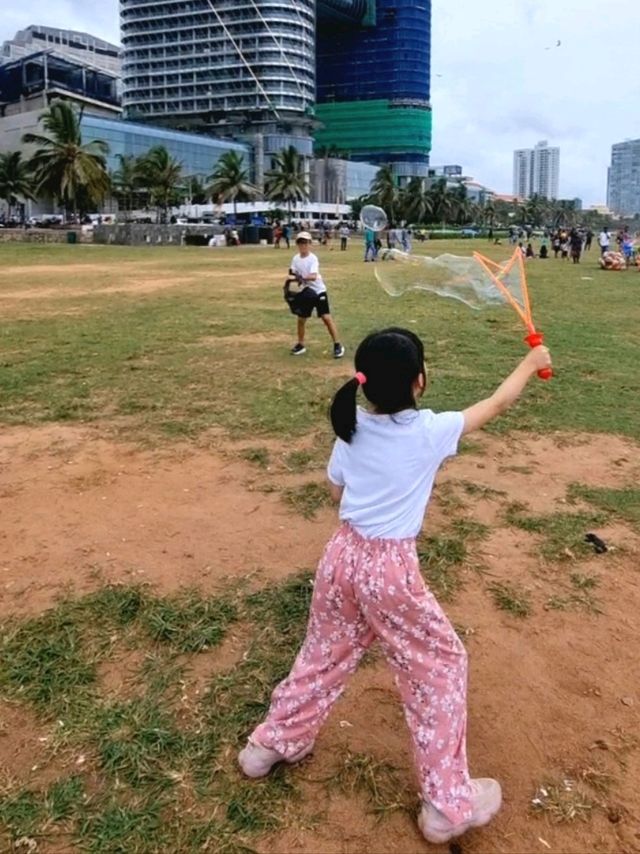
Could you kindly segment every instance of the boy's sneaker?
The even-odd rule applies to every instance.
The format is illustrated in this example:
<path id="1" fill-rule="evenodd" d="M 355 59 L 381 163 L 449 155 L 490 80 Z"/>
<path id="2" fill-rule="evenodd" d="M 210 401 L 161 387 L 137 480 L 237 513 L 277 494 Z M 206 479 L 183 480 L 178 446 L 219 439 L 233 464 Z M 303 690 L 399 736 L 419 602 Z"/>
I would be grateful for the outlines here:
<path id="1" fill-rule="evenodd" d="M 249 740 L 247 746 L 239 753 L 238 762 L 246 777 L 257 779 L 268 775 L 273 766 L 281 762 L 285 762 L 291 765 L 298 763 L 313 751 L 313 744 L 303 750 L 291 759 L 287 759 L 275 750 L 265 748 Z"/>
<path id="2" fill-rule="evenodd" d="M 335 359 L 340 359 L 345 355 L 346 351 L 343 345 L 339 343 L 334 343 L 334 352 L 333 354 Z"/>
<path id="3" fill-rule="evenodd" d="M 471 780 L 472 794 L 471 798 L 473 811 L 472 817 L 461 824 L 455 825 L 431 804 L 424 804 L 418 819 L 419 828 L 426 840 L 434 844 L 443 844 L 463 834 L 469 830 L 483 826 L 489 823 L 499 810 L 502 802 L 502 796 L 500 784 L 495 780 L 487 778 Z"/>
<path id="4" fill-rule="evenodd" d="M 298 343 L 291 349 L 291 354 L 295 356 L 302 355 L 306 353 L 306 348 L 302 343 Z"/>

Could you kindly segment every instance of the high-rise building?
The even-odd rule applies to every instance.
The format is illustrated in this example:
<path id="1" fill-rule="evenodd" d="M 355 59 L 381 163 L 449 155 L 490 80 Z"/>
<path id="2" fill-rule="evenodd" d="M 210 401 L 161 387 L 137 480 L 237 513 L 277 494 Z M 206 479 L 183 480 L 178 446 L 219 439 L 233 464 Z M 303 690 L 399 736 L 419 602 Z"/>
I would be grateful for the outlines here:
<path id="1" fill-rule="evenodd" d="M 317 61 L 317 99 L 316 116 L 323 126 L 316 134 L 317 147 L 342 151 L 353 159 L 377 163 L 391 163 L 401 183 L 414 176 L 427 177 L 431 142 L 432 117 L 430 99 L 431 55 L 431 0 L 320 0 L 318 4 Z"/>
<path id="2" fill-rule="evenodd" d="M 522 149 L 514 151 L 514 165 L 513 194 L 517 199 L 522 200 L 528 199 L 531 194 L 533 151 L 530 149 Z"/>
<path id="3" fill-rule="evenodd" d="M 610 210 L 621 216 L 633 216 L 640 213 L 640 139 L 635 140 L 629 140 L 612 146 L 612 163 L 609 169 L 607 205 Z"/>
<path id="4" fill-rule="evenodd" d="M 556 147 L 550 147 L 546 140 L 538 143 L 533 149 L 532 178 L 531 193 L 548 199 L 558 199 L 559 193 L 560 149 Z"/>
<path id="5" fill-rule="evenodd" d="M 305 156 L 312 156 L 311 130 L 315 97 L 315 0 L 188 0 L 120 0 L 121 27 L 124 52 L 123 82 L 124 86 L 123 107 L 128 118 L 180 129 L 254 138 L 257 150 L 266 156 L 256 158 L 258 183 L 262 166 L 269 165 L 269 156 L 292 144 Z"/>
<path id="6" fill-rule="evenodd" d="M 269 165 L 270 157 L 291 143 L 305 156 L 313 155 L 312 133 L 316 136 L 318 147 L 343 153 L 353 160 L 380 163 L 392 162 L 400 180 L 415 175 L 426 176 L 431 145 L 430 73 L 431 0 L 235 0 L 120 0 L 124 54 L 124 110 L 129 119 L 251 139 L 259 152 L 255 162 Z"/>
<path id="7" fill-rule="evenodd" d="M 532 149 L 523 149 L 514 151 L 514 173 L 513 192 L 516 197 L 522 200 L 527 199 L 534 195 L 549 199 L 557 199 L 559 194 L 560 149 L 556 147 L 550 147 L 547 141 L 541 141 Z"/>
<path id="8" fill-rule="evenodd" d="M 0 49 L 0 65 L 13 62 L 43 51 L 52 50 L 60 57 L 74 61 L 78 61 L 87 66 L 101 70 L 119 77 L 121 73 L 121 48 L 86 33 L 49 27 L 32 25 L 23 30 L 17 32 L 13 39 L 5 41 Z"/>

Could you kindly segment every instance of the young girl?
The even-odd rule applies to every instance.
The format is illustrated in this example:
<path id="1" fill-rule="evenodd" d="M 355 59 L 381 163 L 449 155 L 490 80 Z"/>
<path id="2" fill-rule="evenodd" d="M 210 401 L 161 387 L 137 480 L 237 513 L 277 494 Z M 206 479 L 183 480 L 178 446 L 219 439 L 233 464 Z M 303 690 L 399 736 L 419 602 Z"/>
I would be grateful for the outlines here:
<path id="1" fill-rule="evenodd" d="M 341 526 L 327 546 L 316 577 L 307 635 L 290 675 L 275 689 L 267 719 L 255 730 L 238 758 L 243 772 L 251 778 L 264 777 L 277 762 L 296 763 L 312 752 L 319 730 L 367 648 L 377 639 L 396 677 L 411 735 L 423 802 L 418 824 L 428 842 L 442 843 L 489 822 L 501 806 L 501 787 L 494 779 L 470 779 L 466 755 L 466 718 L 467 658 L 464 647 L 421 577 L 415 544 L 438 469 L 446 458 L 455 455 L 461 437 L 478 429 L 512 405 L 533 375 L 552 363 L 545 347 L 532 350 L 492 396 L 463 411 L 439 413 L 418 409 L 417 402 L 427 388 L 423 343 L 410 331 L 393 328 L 367 336 L 355 356 L 356 375 L 337 392 L 330 414 L 337 438 L 328 467 L 329 484 L 333 498 L 340 503 Z M 360 387 L 371 406 L 357 409 L 356 399 Z"/>

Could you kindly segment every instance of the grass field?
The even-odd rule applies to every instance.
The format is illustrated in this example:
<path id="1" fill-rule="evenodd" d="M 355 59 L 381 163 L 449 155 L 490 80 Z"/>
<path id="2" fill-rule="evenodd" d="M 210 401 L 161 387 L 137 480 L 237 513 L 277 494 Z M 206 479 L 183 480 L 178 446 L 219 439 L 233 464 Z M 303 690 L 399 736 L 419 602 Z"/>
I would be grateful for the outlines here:
<path id="1" fill-rule="evenodd" d="M 43 420 L 83 420 L 123 417 L 148 433 L 192 436 L 217 425 L 235 435 L 281 435 L 283 431 L 320 430 L 325 405 L 348 366 L 337 364 L 333 373 L 317 369 L 326 362 L 328 345 L 321 328 L 312 332 L 310 352 L 302 365 L 293 365 L 288 353 L 293 331 L 292 319 L 283 309 L 280 286 L 289 260 L 283 252 L 248 250 L 218 254 L 192 250 L 6 246 L 0 249 L 2 264 L 22 271 L 3 273 L 4 289 L 19 298 L 20 309 L 3 314 L 2 418 L 9 423 L 31 423 Z M 632 272 L 618 276 L 598 271 L 594 254 L 580 268 L 550 260 L 529 266 L 536 322 L 545 333 L 558 367 L 553 387 L 538 386 L 530 392 L 531 405 L 521 407 L 499 423 L 496 429 L 585 430 L 637 435 L 640 418 L 639 378 L 636 369 L 636 330 L 640 321 L 639 276 Z M 414 326 L 425 338 L 432 377 L 430 402 L 437 408 L 460 406 L 489 391 L 521 354 L 521 329 L 514 313 L 506 309 L 477 314 L 455 303 L 417 293 L 394 301 L 376 284 L 371 268 L 358 262 L 355 246 L 349 254 L 328 253 L 326 271 L 336 317 L 346 344 L 353 348 L 370 329 L 394 324 Z M 434 246 L 440 251 L 470 252 L 470 242 Z M 498 260 L 508 254 L 508 247 L 491 247 L 486 251 Z"/>
<path id="2" fill-rule="evenodd" d="M 411 822 L 417 801 L 401 714 L 383 662 L 373 653 L 334 713 L 313 759 L 257 785 L 242 780 L 234 765 L 237 747 L 265 711 L 272 686 L 287 672 L 304 631 L 312 570 L 334 521 L 321 472 L 332 440 L 325 413 L 332 394 L 352 370 L 353 348 L 370 329 L 403 324 L 425 339 L 431 383 L 425 406 L 457 409 L 489 393 L 525 352 L 522 329 L 509 309 L 480 312 L 418 292 L 394 301 L 382 291 L 355 244 L 347 253 L 318 251 L 348 358 L 335 362 L 322 324 L 310 322 L 306 357 L 291 358 L 294 325 L 280 294 L 289 253 L 253 248 L 231 250 L 0 245 L 0 544 L 0 617 L 0 849 L 44 852 L 349 854 L 426 851 Z M 535 317 L 554 356 L 556 379 L 532 383 L 521 402 L 485 434 L 471 440 L 440 481 L 419 551 L 426 580 L 447 606 L 472 656 L 471 751 L 481 773 L 494 773 L 505 781 L 506 811 L 493 827 L 462 842 L 465 854 L 640 850 L 636 829 L 640 756 L 635 625 L 640 605 L 639 378 L 635 337 L 640 320 L 639 274 L 600 272 L 595 252 L 579 267 L 553 260 L 529 265 Z M 597 557 L 583 536 L 597 530 L 613 548 Z M 427 245 L 426 251 L 467 254 L 471 242 Z M 480 246 L 494 259 L 506 259 L 509 248 Z"/>

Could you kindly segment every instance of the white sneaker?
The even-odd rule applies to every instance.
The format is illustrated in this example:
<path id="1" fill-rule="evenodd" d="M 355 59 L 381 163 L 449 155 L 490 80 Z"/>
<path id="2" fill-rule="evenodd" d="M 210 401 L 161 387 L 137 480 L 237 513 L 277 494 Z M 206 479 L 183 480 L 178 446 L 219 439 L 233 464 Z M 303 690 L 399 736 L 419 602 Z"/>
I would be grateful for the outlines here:
<path id="1" fill-rule="evenodd" d="M 292 765 L 298 763 L 313 751 L 313 744 L 303 750 L 291 759 L 287 759 L 277 751 L 265 748 L 249 740 L 247 746 L 239 753 L 238 762 L 245 776 L 255 779 L 267 776 L 274 765 L 283 762 Z"/>
<path id="2" fill-rule="evenodd" d="M 471 780 L 472 794 L 471 798 L 473 811 L 472 817 L 461 824 L 455 825 L 432 805 L 428 804 L 423 805 L 418 821 L 419 828 L 426 840 L 434 844 L 441 844 L 462 835 L 469 830 L 481 827 L 489 823 L 499 810 L 502 802 L 502 796 L 500 784 L 495 780 L 487 778 Z"/>

